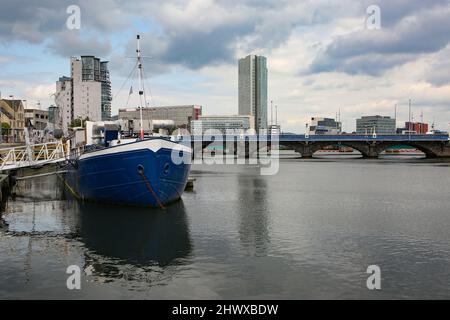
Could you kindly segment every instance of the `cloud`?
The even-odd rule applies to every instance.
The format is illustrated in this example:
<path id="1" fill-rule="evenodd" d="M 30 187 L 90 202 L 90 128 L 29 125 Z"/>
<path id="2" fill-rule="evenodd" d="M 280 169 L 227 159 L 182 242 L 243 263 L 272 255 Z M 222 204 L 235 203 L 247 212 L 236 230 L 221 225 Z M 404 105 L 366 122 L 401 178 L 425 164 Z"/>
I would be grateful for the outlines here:
<path id="1" fill-rule="evenodd" d="M 0 65 L 3 64 L 5 64 L 12 61 L 14 58 L 10 56 L 2 55 L 0 55 Z"/>
<path id="2" fill-rule="evenodd" d="M 51 40 L 48 46 L 49 50 L 53 53 L 60 56 L 65 57 L 77 56 L 84 55 L 94 55 L 100 57 L 104 57 L 110 54 L 111 48 L 110 42 L 107 39 L 101 40 L 94 36 L 83 38 L 79 32 L 69 31 L 60 33 Z"/>
<path id="3" fill-rule="evenodd" d="M 450 45 L 436 54 L 435 54 L 433 58 L 428 65 L 428 70 L 426 71 L 424 76 L 426 81 L 431 84 L 438 87 L 443 86 L 450 85 Z"/>
<path id="4" fill-rule="evenodd" d="M 127 2 L 120 0 L 104 0 L 100 1 L 86 0 L 41 0 L 37 1 L 23 0 L 17 0 L 13 1 L 2 1 L 0 13 L 0 43 L 7 43 L 13 41 L 24 41 L 32 43 L 41 43 L 49 38 L 59 34 L 66 29 L 66 22 L 69 15 L 66 11 L 69 5 L 79 5 L 81 12 L 81 30 L 84 32 L 90 32 L 94 31 L 103 32 L 120 30 L 130 24 L 130 20 L 127 14 L 127 7 L 134 7 Z"/>
<path id="5" fill-rule="evenodd" d="M 230 64 L 235 64 L 238 55 L 245 55 L 256 52 L 263 54 L 269 54 L 272 50 L 284 45 L 297 27 L 328 23 L 341 15 L 348 14 L 349 10 L 345 9 L 345 4 L 352 2 L 347 0 L 341 1 L 298 1 L 294 0 L 272 1 L 231 1 L 193 0 L 184 2 L 168 0 L 163 3 L 150 3 L 145 8 L 145 12 L 152 12 L 153 18 L 162 28 L 157 34 L 153 31 L 143 35 L 143 50 L 155 59 L 160 65 L 179 65 L 195 70 L 211 65 Z"/>
<path id="6" fill-rule="evenodd" d="M 55 84 L 41 84 L 26 88 L 25 93 L 27 98 L 31 100 L 42 101 L 47 101 L 52 100 L 51 95 L 54 94 L 56 89 Z"/>
<path id="7" fill-rule="evenodd" d="M 298 26 L 324 22 L 334 18 L 341 7 L 340 1 L 309 0 L 300 2 L 295 0 L 267 1 L 245 0 L 241 1 L 207 0 L 197 0 L 183 1 L 175 0 L 159 1 L 137 0 L 132 3 L 122 0 L 106 0 L 102 1 L 82 0 L 43 0 L 38 2 L 23 0 L 3 4 L 0 14 L 0 42 L 5 44 L 12 41 L 26 41 L 34 44 L 45 43 L 51 51 L 59 55 L 72 55 L 87 49 L 92 52 L 108 53 L 108 45 L 104 39 L 113 31 L 129 31 L 133 29 L 132 21 L 140 21 L 144 24 L 157 26 L 158 32 L 153 28 L 144 38 L 151 43 L 146 48 L 160 65 L 180 65 L 194 70 L 212 64 L 230 63 L 235 60 L 238 49 L 247 53 L 257 50 L 269 51 L 282 45 L 289 37 L 293 29 Z M 68 32 L 65 25 L 67 17 L 66 8 L 73 3 L 81 8 L 81 30 Z"/>
<path id="8" fill-rule="evenodd" d="M 420 15 L 423 11 L 433 7 L 444 6 L 448 4 L 448 0 L 429 0 L 425 1 L 421 0 L 380 0 L 376 1 L 370 0 L 364 0 L 360 2 L 361 8 L 364 14 L 367 7 L 371 5 L 378 5 L 381 10 L 382 26 L 387 27 L 391 27 L 397 24 L 399 21 L 408 16 Z"/>
<path id="9" fill-rule="evenodd" d="M 450 5 L 436 6 L 404 17 L 396 24 L 391 27 L 386 27 L 379 30 L 371 30 L 363 29 L 337 37 L 321 51 L 311 64 L 310 73 L 336 71 L 351 74 L 366 74 L 376 76 L 391 68 L 416 59 L 422 54 L 435 52 L 445 47 L 450 41 Z"/>
<path id="10" fill-rule="evenodd" d="M 19 0 L 15 1 L 2 1 L 0 15 L 0 42 L 5 43 L 13 41 L 26 41 L 32 43 L 41 43 L 47 36 L 53 32 L 61 30 L 65 27 L 65 22 L 68 15 L 64 12 L 71 1 L 65 0 L 50 0 L 34 1 Z"/>
<path id="11" fill-rule="evenodd" d="M 110 53 L 110 46 L 107 39 L 111 31 L 131 30 L 133 21 L 139 20 L 146 24 L 158 24 L 157 33 L 154 28 L 143 37 L 149 42 L 144 48 L 159 63 L 158 70 L 168 70 L 167 66 L 179 65 L 195 70 L 211 64 L 215 65 L 233 63 L 238 56 L 255 52 L 266 54 L 285 44 L 295 29 L 318 24 L 327 24 L 350 17 L 360 17 L 362 25 L 366 7 L 373 3 L 369 0 L 358 2 L 347 0 L 282 0 L 278 1 L 262 0 L 191 0 L 187 1 L 173 0 L 161 1 L 135 0 L 132 4 L 123 0 L 46 0 L 36 1 L 18 0 L 2 4 L 0 15 L 0 42 L 23 41 L 34 43 L 47 43 L 51 51 L 59 55 L 84 54 L 84 50 L 103 55 Z M 437 50 L 448 42 L 448 28 L 449 14 L 446 0 L 401 0 L 393 1 L 381 0 L 377 2 L 381 8 L 383 29 L 380 33 L 362 30 L 338 37 L 321 51 L 311 66 L 311 72 L 336 71 L 377 75 L 387 69 L 415 58 L 414 54 L 430 50 Z M 67 17 L 66 8 L 73 3 L 81 7 L 81 31 L 69 33 L 65 26 Z"/>

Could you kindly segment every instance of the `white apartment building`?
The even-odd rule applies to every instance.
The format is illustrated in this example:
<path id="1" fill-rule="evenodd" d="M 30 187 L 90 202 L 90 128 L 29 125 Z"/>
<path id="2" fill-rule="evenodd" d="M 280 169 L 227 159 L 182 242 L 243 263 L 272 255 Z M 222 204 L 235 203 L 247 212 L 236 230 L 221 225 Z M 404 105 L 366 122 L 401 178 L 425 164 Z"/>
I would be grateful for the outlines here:
<path id="1" fill-rule="evenodd" d="M 67 133 L 73 118 L 73 112 L 72 107 L 73 103 L 72 92 L 72 79 L 68 77 L 60 77 L 56 83 L 56 87 L 55 102 L 58 109 L 59 113 L 58 119 L 54 119 L 55 127 L 60 127 L 66 135 Z"/>
<path id="2" fill-rule="evenodd" d="M 85 119 L 87 118 L 91 121 L 101 121 L 102 110 L 101 109 L 101 93 L 100 70 L 100 59 L 90 56 L 82 56 L 81 59 L 77 58 L 71 58 L 71 69 L 73 88 L 73 113 L 74 119 L 80 118 Z"/>
<path id="3" fill-rule="evenodd" d="M 81 56 L 80 58 L 74 57 L 70 58 L 71 73 L 71 77 L 62 77 L 57 81 L 56 86 L 55 102 L 60 111 L 59 113 L 60 119 L 56 122 L 61 123 L 61 128 L 66 134 L 73 120 L 78 119 L 96 121 L 108 120 L 111 116 L 111 87 L 107 62 L 93 56 Z"/>

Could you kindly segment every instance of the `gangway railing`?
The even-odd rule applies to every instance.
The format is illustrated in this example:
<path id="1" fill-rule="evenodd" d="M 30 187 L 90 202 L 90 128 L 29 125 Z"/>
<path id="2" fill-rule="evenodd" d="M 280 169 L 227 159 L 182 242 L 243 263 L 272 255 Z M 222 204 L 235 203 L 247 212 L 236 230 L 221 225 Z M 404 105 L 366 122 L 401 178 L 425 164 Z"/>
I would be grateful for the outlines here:
<path id="1" fill-rule="evenodd" d="M 70 155 L 70 140 L 64 142 L 60 139 L 59 141 L 36 144 L 32 144 L 23 146 L 6 148 L 0 148 L 0 171 L 6 170 L 10 170 L 41 165 L 63 161 Z"/>

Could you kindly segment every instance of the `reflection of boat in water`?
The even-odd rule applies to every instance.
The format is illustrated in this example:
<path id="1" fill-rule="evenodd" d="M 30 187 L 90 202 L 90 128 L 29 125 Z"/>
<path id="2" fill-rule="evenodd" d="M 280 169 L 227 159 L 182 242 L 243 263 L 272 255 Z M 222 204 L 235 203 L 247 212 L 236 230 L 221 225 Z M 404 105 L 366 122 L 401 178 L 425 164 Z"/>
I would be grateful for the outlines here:
<path id="1" fill-rule="evenodd" d="M 129 264 L 137 266 L 158 266 L 163 267 L 174 263 L 178 259 L 186 258 L 190 254 L 192 246 L 189 235 L 188 225 L 183 202 L 179 201 L 165 210 L 154 209 L 150 215 L 148 209 L 140 208 L 129 209 L 124 207 L 104 206 L 96 204 L 80 204 L 81 217 L 80 230 L 81 241 L 92 254 L 98 258 L 86 260 L 96 260 L 86 262 L 100 268 L 103 260 L 109 261 L 109 266 L 113 260 L 113 265 L 120 269 L 120 265 Z"/>
<path id="2" fill-rule="evenodd" d="M 327 147 L 314 153 L 312 157 L 318 159 L 356 159 L 361 158 L 363 157 L 361 153 L 360 152 L 349 147 L 337 145 L 338 146 L 333 146 Z"/>
<path id="3" fill-rule="evenodd" d="M 392 147 L 382 152 L 379 156 L 380 159 L 399 159 L 403 160 L 408 159 L 422 159 L 426 158 L 426 154 L 419 150 L 415 148 L 408 146 L 401 146 L 403 145 L 399 146 Z"/>

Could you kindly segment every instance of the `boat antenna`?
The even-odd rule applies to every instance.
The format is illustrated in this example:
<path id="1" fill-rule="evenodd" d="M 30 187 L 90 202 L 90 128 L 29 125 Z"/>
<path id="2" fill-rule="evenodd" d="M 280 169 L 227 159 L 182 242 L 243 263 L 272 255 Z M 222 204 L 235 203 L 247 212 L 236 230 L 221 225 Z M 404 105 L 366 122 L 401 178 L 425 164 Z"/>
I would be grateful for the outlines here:
<path id="1" fill-rule="evenodd" d="M 136 49 L 137 55 L 137 61 L 139 73 L 139 87 L 140 107 L 140 139 L 144 141 L 143 117 L 143 101 L 142 101 L 144 93 L 142 77 L 143 77 L 142 72 L 142 63 L 141 59 L 140 42 L 140 35 L 137 35 L 137 51 Z"/>

